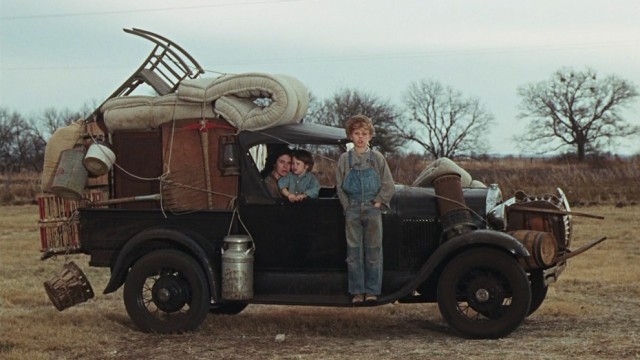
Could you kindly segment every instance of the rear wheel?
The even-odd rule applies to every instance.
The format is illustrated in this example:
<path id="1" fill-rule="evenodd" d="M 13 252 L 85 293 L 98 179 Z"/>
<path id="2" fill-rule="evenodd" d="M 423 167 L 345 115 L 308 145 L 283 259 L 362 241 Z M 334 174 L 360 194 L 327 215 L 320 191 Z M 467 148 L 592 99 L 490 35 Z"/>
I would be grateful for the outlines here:
<path id="1" fill-rule="evenodd" d="M 136 326 L 146 332 L 171 333 L 178 333 L 195 330 L 205 318 L 208 311 L 210 299 L 208 285 L 205 275 L 199 263 L 187 254 L 174 250 L 158 250 L 144 256 L 134 264 L 127 277 L 124 289 L 124 301 L 127 312 Z"/>
<path id="2" fill-rule="evenodd" d="M 475 338 L 498 338 L 508 335 L 520 325 L 526 316 L 530 307 L 531 297 L 531 292 L 527 275 L 515 259 L 499 250 L 489 249 L 471 249 L 457 256 L 446 266 L 438 282 L 437 298 L 439 308 L 444 318 L 453 328 L 464 336 Z"/>

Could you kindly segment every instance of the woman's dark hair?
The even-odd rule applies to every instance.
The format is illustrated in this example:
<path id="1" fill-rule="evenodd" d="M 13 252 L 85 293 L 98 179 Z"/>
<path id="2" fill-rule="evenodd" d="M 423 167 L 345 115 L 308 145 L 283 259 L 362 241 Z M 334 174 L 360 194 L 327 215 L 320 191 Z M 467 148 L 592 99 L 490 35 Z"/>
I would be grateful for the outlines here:
<path id="1" fill-rule="evenodd" d="M 292 155 L 292 150 L 285 144 L 267 144 L 267 155 L 264 169 L 260 173 L 261 177 L 264 179 L 273 171 L 278 158 L 283 155 Z"/>

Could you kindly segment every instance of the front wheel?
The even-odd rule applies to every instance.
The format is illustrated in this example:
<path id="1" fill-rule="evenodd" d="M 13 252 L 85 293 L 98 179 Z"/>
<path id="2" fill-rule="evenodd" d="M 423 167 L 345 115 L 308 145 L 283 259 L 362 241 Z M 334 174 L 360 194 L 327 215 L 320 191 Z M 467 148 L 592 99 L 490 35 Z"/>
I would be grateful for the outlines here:
<path id="1" fill-rule="evenodd" d="M 209 307 L 210 300 L 208 284 L 204 273 L 199 263 L 187 254 L 174 250 L 158 250 L 144 256 L 134 264 L 127 277 L 124 289 L 124 301 L 127 312 L 136 326 L 146 332 L 169 333 L 179 333 L 195 330 L 206 317 Z"/>
<path id="2" fill-rule="evenodd" d="M 446 266 L 439 280 L 437 290 L 437 300 L 440 311 L 445 319 L 453 328 L 464 336 L 472 338 L 498 338 L 506 336 L 516 329 L 525 318 L 529 310 L 531 299 L 531 292 L 527 275 L 515 259 L 499 250 L 491 249 L 471 249 L 457 256 Z"/>

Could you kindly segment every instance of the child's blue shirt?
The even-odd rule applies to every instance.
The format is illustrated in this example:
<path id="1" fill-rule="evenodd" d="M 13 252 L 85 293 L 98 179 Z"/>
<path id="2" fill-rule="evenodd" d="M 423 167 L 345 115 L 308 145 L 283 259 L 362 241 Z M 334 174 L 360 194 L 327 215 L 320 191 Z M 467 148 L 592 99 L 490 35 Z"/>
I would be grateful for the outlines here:
<path id="1" fill-rule="evenodd" d="M 282 177 L 278 180 L 278 186 L 281 191 L 284 187 L 293 194 L 306 194 L 310 198 L 316 198 L 319 196 L 320 184 L 316 177 L 311 172 L 306 172 L 299 176 L 295 175 L 293 172 L 289 172 L 286 176 Z"/>

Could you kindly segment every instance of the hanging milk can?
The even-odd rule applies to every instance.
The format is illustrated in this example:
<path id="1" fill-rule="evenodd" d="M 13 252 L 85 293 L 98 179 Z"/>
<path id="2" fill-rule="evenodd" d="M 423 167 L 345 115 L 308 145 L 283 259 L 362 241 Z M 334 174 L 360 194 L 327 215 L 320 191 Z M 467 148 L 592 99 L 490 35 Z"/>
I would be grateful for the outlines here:
<path id="1" fill-rule="evenodd" d="M 254 259 L 253 255 L 254 249 L 251 238 L 246 235 L 230 235 L 225 237 L 222 252 L 222 298 L 226 300 L 244 300 L 253 298 L 253 263 Z"/>

